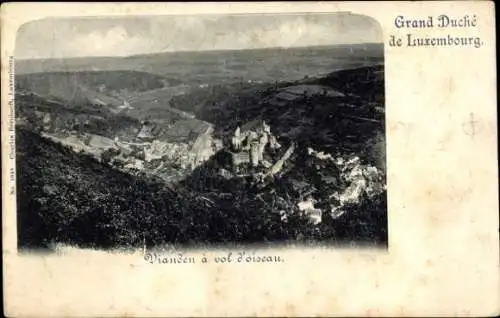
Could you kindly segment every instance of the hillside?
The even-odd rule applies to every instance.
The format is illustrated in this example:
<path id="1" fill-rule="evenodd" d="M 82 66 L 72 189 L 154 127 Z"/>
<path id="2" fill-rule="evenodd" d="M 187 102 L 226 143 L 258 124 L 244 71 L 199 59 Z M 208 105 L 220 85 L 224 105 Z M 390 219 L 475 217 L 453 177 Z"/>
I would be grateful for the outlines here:
<path id="1" fill-rule="evenodd" d="M 145 243 L 149 246 L 176 244 L 194 245 L 231 242 L 236 244 L 272 241 L 283 241 L 306 242 L 314 238 L 358 242 L 360 235 L 365 238 L 360 241 L 371 241 L 373 230 L 348 218 L 337 224 L 325 224 L 320 232 L 304 218 L 293 215 L 287 223 L 281 222 L 281 217 L 260 200 L 254 200 L 254 195 L 243 189 L 237 192 L 238 200 L 233 202 L 222 200 L 214 201 L 188 189 L 178 186 L 175 191 L 154 179 L 122 173 L 86 155 L 74 152 L 35 133 L 17 128 L 17 196 L 19 247 L 24 248 L 50 247 L 52 243 L 66 243 L 83 247 L 114 248 L 138 247 Z"/>
<path id="2" fill-rule="evenodd" d="M 238 51 L 211 51 L 163 53 L 125 57 L 28 60 L 16 60 L 16 84 L 19 91 L 33 93 L 50 100 L 70 105 L 80 105 L 89 104 L 110 108 L 115 112 L 140 120 L 158 119 L 170 122 L 179 118 L 189 118 L 195 115 L 199 118 L 211 122 L 218 113 L 226 111 L 227 107 L 220 107 L 221 103 L 235 96 L 239 99 L 230 101 L 236 105 L 257 103 L 263 96 L 283 87 L 322 78 L 331 71 L 383 64 L 383 44 L 367 43 L 368 44 L 326 46 L 299 48 L 273 48 Z"/>
<path id="3" fill-rule="evenodd" d="M 163 77 L 149 73 L 134 71 L 85 71 L 69 72 L 65 72 L 47 72 L 31 74 L 20 74 L 16 75 L 16 89 L 33 93 L 42 96 L 58 100 L 65 103 L 78 104 L 83 104 L 87 103 L 101 105 L 110 105 L 117 106 L 122 105 L 129 96 L 137 93 L 164 87 Z"/>
<path id="4" fill-rule="evenodd" d="M 154 224 L 147 220 L 155 211 L 147 208 L 152 194 L 152 186 L 130 175 L 121 173 L 101 164 L 89 156 L 77 153 L 28 131 L 19 128 L 16 132 L 17 145 L 18 195 L 18 226 L 20 246 L 32 246 L 37 247 L 56 242 L 90 245 L 112 246 L 120 242 L 122 237 L 126 237 L 126 243 L 138 245 L 146 233 L 142 233 L 132 226 L 136 220 L 142 219 L 145 231 L 149 231 Z"/>
<path id="5" fill-rule="evenodd" d="M 74 132 L 76 134 L 85 132 L 104 136 L 109 138 L 113 138 L 119 136 L 128 136 L 136 134 L 141 126 L 141 122 L 135 118 L 112 112 L 110 108 L 92 104 L 86 102 L 79 104 L 75 103 L 69 104 L 60 101 L 48 100 L 44 97 L 31 93 L 18 93 L 16 95 L 16 118 L 24 120 L 24 124 L 31 128 L 30 129 L 38 131 L 42 130 L 51 132 L 58 131 Z"/>
<path id="6" fill-rule="evenodd" d="M 301 214 L 299 206 L 314 205 L 309 211 L 322 214 L 318 225 L 310 230 L 326 241 L 344 239 L 358 241 L 370 240 L 382 243 L 387 241 L 385 174 L 385 121 L 384 98 L 384 66 L 371 66 L 333 72 L 323 77 L 285 82 L 276 85 L 243 87 L 230 94 L 224 94 L 223 87 L 218 95 L 206 94 L 213 100 L 200 98 L 196 115 L 200 118 L 215 124 L 217 136 L 226 142 L 226 149 L 230 148 L 228 142 L 234 135 L 236 128 L 261 120 L 266 122 L 282 148 L 276 151 L 265 147 L 263 159 L 272 163 L 282 156 L 289 145 L 294 145 L 292 152 L 285 162 L 273 173 L 273 177 L 259 180 L 260 175 L 269 173 L 267 167 L 252 167 L 248 164 L 228 164 L 227 150 L 222 150 L 180 183 L 201 195 L 228 205 L 244 203 L 263 202 L 275 214 L 279 212 L 284 219 Z M 342 208 L 344 200 L 351 202 Z M 182 99 L 189 100 L 190 95 L 186 95 Z M 355 228 L 352 232 L 346 228 Z"/>
<path id="7" fill-rule="evenodd" d="M 200 119 L 215 124 L 218 137 L 223 138 L 241 124 L 259 118 L 267 121 L 279 136 L 294 140 L 304 147 L 311 146 L 316 149 L 332 152 L 340 151 L 366 154 L 365 159 L 385 170 L 385 158 L 383 158 L 385 149 L 384 69 L 383 65 L 376 65 L 335 71 L 322 77 L 307 78 L 296 81 L 285 81 L 274 84 L 262 84 L 256 83 L 213 86 L 206 88 L 194 90 L 187 94 L 173 97 L 169 105 L 192 111 Z"/>

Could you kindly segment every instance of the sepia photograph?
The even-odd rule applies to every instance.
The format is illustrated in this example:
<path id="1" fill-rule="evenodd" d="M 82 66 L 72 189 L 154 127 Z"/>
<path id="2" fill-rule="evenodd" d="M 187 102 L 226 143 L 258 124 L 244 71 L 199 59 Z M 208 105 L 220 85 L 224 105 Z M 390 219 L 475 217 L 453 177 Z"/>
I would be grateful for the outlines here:
<path id="1" fill-rule="evenodd" d="M 22 25 L 17 33 L 15 55 L 16 148 L 18 248 L 53 248 L 56 244 L 103 249 L 172 246 L 208 246 L 258 244 L 340 245 L 387 246 L 384 73 L 384 54 L 380 24 L 370 17 L 346 12 L 328 14 L 156 16 L 116 18 L 42 19 Z M 283 30 L 294 35 L 290 38 L 279 37 Z"/>

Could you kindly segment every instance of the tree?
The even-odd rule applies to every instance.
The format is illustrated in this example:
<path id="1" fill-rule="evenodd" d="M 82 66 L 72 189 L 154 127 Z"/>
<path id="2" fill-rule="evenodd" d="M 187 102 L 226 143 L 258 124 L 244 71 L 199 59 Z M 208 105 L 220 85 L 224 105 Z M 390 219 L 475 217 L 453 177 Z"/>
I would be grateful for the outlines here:
<path id="1" fill-rule="evenodd" d="M 108 164 L 109 164 L 114 155 L 114 152 L 111 148 L 106 150 L 101 154 L 101 159 L 103 163 Z"/>

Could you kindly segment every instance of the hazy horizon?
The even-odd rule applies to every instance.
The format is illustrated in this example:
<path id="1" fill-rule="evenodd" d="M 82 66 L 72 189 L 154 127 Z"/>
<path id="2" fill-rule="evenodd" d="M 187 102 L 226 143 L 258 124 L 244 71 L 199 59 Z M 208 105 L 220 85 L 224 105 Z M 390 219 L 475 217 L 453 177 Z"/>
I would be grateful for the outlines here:
<path id="1" fill-rule="evenodd" d="M 308 47 L 382 43 L 382 31 L 380 25 L 371 17 L 348 13 L 335 14 L 265 15 L 243 15 L 155 16 L 119 18 L 114 17 L 100 18 L 42 19 L 22 25 L 18 31 L 16 40 L 15 59 L 22 60 L 85 58 L 107 58 L 170 53 L 213 51 L 233 51 L 280 48 L 304 48 Z"/>
<path id="2" fill-rule="evenodd" d="M 196 50 L 177 51 L 157 52 L 134 54 L 130 55 L 118 56 L 87 56 L 65 57 L 52 57 L 22 58 L 14 56 L 15 60 L 22 61 L 49 60 L 59 60 L 63 59 L 67 60 L 72 59 L 85 59 L 89 58 L 98 59 L 123 58 L 131 58 L 141 56 L 145 56 L 167 54 L 195 53 L 212 52 L 238 52 L 243 51 L 262 50 L 285 49 L 283 50 L 294 49 L 304 49 L 311 48 L 332 47 L 342 46 L 359 45 L 374 45 L 378 44 L 383 45 L 383 42 L 361 42 L 363 43 L 343 44 L 317 45 L 286 47 L 275 46 L 275 47 L 256 48 L 238 49 L 218 49 Z"/>

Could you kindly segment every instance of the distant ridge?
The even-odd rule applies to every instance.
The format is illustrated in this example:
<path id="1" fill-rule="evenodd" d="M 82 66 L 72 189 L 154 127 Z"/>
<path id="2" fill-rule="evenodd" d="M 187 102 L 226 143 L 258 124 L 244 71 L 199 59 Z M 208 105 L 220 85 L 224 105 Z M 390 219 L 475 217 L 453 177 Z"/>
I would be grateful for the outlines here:
<path id="1" fill-rule="evenodd" d="M 348 44 L 335 44 L 323 45 L 305 46 L 285 47 L 279 46 L 262 48 L 244 49 L 225 49 L 203 50 L 190 50 L 168 51 L 149 53 L 115 56 L 99 56 L 63 57 L 59 58 L 55 57 L 41 58 L 16 58 L 16 62 L 35 61 L 64 60 L 100 59 L 126 59 L 142 57 L 148 57 L 164 55 L 186 54 L 221 53 L 219 52 L 229 53 L 233 52 L 235 53 L 239 52 L 260 51 L 285 50 L 324 49 L 328 48 L 339 47 L 365 46 L 368 45 L 378 45 L 382 46 L 384 42 L 362 42 L 364 43 Z"/>
<path id="2" fill-rule="evenodd" d="M 186 70 L 188 71 L 194 62 L 205 68 L 226 67 L 225 63 L 238 66 L 237 72 L 248 66 L 253 67 L 257 64 L 266 61 L 277 67 L 272 71 L 279 73 L 292 66 L 311 65 L 339 59 L 382 61 L 384 56 L 383 43 L 363 43 L 352 45 L 314 46 L 286 48 L 281 47 L 246 50 L 226 50 L 170 52 L 148 54 L 123 57 L 98 57 L 58 59 L 48 59 L 16 60 L 15 68 L 16 74 L 36 73 L 62 71 L 89 71 L 93 70 L 106 71 L 122 70 L 127 71 L 133 70 L 177 77 L 182 77 Z M 245 73 L 238 73 L 238 76 L 245 75 Z"/>
<path id="3" fill-rule="evenodd" d="M 247 49 L 226 49 L 208 50 L 196 51 L 192 50 L 178 51 L 169 51 L 153 53 L 143 54 L 138 54 L 126 56 L 122 58 L 127 58 L 144 57 L 169 54 L 177 54 L 218 53 L 237 53 L 257 51 L 265 51 L 282 50 L 286 51 L 316 49 L 323 49 L 345 47 L 375 46 L 378 45 L 382 46 L 384 42 L 365 42 L 367 43 L 345 44 L 321 45 L 307 46 L 285 47 L 280 46 L 272 47 L 261 48 Z"/>

